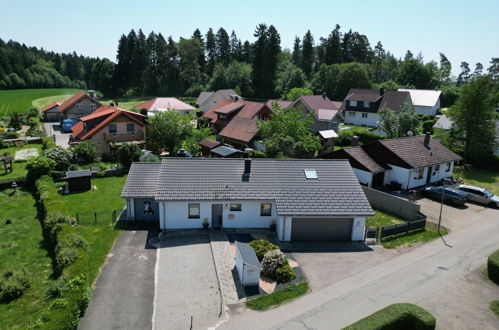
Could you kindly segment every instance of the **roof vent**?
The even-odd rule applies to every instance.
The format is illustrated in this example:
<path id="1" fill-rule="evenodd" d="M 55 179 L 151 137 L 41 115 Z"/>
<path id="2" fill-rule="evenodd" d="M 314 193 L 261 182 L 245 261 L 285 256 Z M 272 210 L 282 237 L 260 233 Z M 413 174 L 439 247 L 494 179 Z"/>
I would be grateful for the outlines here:
<path id="1" fill-rule="evenodd" d="M 318 176 L 316 170 L 314 169 L 304 169 L 305 176 L 307 180 L 318 180 Z"/>
<path id="2" fill-rule="evenodd" d="M 430 144 L 431 134 L 430 132 L 426 132 L 424 139 L 424 144 L 426 148 L 430 148 Z"/>
<path id="3" fill-rule="evenodd" d="M 322 96 L 324 100 L 325 100 L 327 96 L 325 91 L 324 93 L 323 91 Z"/>

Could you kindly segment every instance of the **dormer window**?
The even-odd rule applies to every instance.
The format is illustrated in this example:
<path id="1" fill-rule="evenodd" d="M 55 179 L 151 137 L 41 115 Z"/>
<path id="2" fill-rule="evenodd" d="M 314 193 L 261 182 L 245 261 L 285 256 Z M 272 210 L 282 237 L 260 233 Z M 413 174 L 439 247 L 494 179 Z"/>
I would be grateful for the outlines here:
<path id="1" fill-rule="evenodd" d="M 364 102 L 364 108 L 369 108 L 370 106 L 370 102 Z"/>
<path id="2" fill-rule="evenodd" d="M 356 107 L 357 105 L 357 101 L 355 101 L 351 100 L 350 102 L 349 100 L 349 105 L 352 107 Z"/>
<path id="3" fill-rule="evenodd" d="M 218 118 L 221 120 L 226 120 L 227 118 L 228 117 L 224 114 L 219 114 Z"/>

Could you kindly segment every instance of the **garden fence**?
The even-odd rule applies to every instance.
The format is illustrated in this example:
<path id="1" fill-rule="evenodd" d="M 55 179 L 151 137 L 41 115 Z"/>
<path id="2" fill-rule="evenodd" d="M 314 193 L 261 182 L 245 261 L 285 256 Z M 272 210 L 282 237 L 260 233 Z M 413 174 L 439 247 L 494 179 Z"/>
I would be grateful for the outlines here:
<path id="1" fill-rule="evenodd" d="M 395 236 L 403 233 L 407 235 L 410 231 L 420 229 L 424 229 L 426 225 L 426 217 L 416 220 L 404 222 L 404 223 L 381 227 L 379 234 L 379 239 L 389 236 Z"/>
<path id="2" fill-rule="evenodd" d="M 107 211 L 87 212 L 76 212 L 76 219 L 78 224 L 90 224 L 94 225 L 101 224 L 111 224 L 119 220 L 124 210 L 115 210 L 111 211 Z"/>

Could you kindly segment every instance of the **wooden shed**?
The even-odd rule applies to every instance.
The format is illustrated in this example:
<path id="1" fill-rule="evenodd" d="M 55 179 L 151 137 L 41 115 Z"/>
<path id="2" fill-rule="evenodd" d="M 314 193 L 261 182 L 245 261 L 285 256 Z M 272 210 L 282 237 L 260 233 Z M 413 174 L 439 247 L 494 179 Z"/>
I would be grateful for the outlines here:
<path id="1" fill-rule="evenodd" d="M 70 171 L 66 172 L 66 180 L 68 183 L 68 189 L 70 193 L 81 192 L 91 190 L 91 177 L 92 175 L 91 170 L 88 169 L 86 170 Z"/>
<path id="2" fill-rule="evenodd" d="M 252 247 L 246 244 L 236 241 L 235 240 L 236 250 L 235 262 L 237 271 L 242 285 L 245 286 L 254 286 L 259 285 L 260 275 L 262 268 L 258 259 Z"/>

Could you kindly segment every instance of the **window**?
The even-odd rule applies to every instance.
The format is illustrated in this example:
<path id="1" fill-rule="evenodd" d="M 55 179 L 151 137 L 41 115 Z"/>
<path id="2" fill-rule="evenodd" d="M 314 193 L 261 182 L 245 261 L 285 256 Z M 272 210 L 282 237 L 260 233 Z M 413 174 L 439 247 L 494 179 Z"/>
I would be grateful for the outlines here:
<path id="1" fill-rule="evenodd" d="M 97 105 L 96 104 L 92 104 L 91 103 L 90 108 L 94 110 L 97 109 Z"/>
<path id="2" fill-rule="evenodd" d="M 83 108 L 82 104 L 77 104 L 76 107 L 77 110 L 81 110 Z"/>
<path id="3" fill-rule="evenodd" d="M 355 117 L 356 113 L 354 112 L 349 112 L 349 116 L 354 117 Z"/>
<path id="4" fill-rule="evenodd" d="M 370 102 L 364 102 L 364 108 L 370 108 Z"/>
<path id="5" fill-rule="evenodd" d="M 424 174 L 424 168 L 420 168 L 418 171 L 418 175 L 417 179 L 422 179 Z"/>
<path id="6" fill-rule="evenodd" d="M 134 124 L 132 123 L 127 123 L 127 132 L 129 133 L 133 133 L 135 130 Z"/>
<path id="7" fill-rule="evenodd" d="M 438 164 L 436 165 L 435 166 L 434 170 L 437 171 L 441 170 L 440 169 L 440 165 Z"/>
<path id="8" fill-rule="evenodd" d="M 362 118 L 368 118 L 368 113 L 362 113 Z"/>
<path id="9" fill-rule="evenodd" d="M 227 118 L 228 117 L 224 114 L 220 114 L 219 113 L 218 118 L 222 120 L 226 120 Z"/>
<path id="10" fill-rule="evenodd" d="M 453 163 L 447 163 L 446 173 L 447 171 L 448 173 L 451 169 L 451 164 Z"/>
<path id="11" fill-rule="evenodd" d="M 116 133 L 117 131 L 117 129 L 116 124 L 109 124 L 108 129 L 109 129 L 109 133 Z"/>
<path id="12" fill-rule="evenodd" d="M 318 176 L 315 169 L 305 169 L 304 172 L 305 172 L 305 176 L 307 180 L 317 180 L 318 178 Z"/>
<path id="13" fill-rule="evenodd" d="M 242 209 L 242 205 L 239 203 L 231 203 L 230 206 L 230 211 L 241 211 Z"/>
<path id="14" fill-rule="evenodd" d="M 198 203 L 189 203 L 188 206 L 188 218 L 191 219 L 196 219 L 200 218 L 200 204 Z"/>
<path id="15" fill-rule="evenodd" d="M 260 215 L 263 216 L 271 216 L 271 206 L 273 206 L 269 203 L 262 203 L 261 206 L 261 211 Z"/>
<path id="16" fill-rule="evenodd" d="M 357 101 L 349 101 L 349 105 L 352 107 L 356 107 L 357 105 Z"/>

